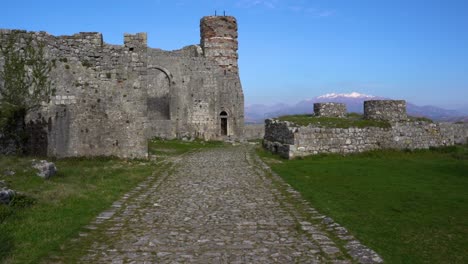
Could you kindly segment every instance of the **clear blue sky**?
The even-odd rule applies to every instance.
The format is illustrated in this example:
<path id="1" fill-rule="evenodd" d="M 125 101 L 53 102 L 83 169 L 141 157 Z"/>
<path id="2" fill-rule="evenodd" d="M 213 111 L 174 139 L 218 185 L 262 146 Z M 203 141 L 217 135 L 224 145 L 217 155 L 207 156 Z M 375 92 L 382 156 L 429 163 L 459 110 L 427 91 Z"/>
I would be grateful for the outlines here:
<path id="1" fill-rule="evenodd" d="M 237 17 L 239 25 L 239 39 L 240 71 L 247 104 L 284 102 L 289 103 L 331 92 L 358 92 L 407 100 L 421 105 L 428 104 L 454 108 L 468 105 L 468 0 L 462 0 L 387 0 L 323 0 L 319 1 L 293 0 L 200 0 L 196 1 L 180 0 L 124 0 L 104 1 L 94 0 L 56 1 L 50 0 L 2 1 L 0 28 L 14 28 L 32 30 L 43 30 L 55 35 L 66 35 L 84 31 L 94 31 L 103 32 L 105 42 L 122 45 L 124 32 L 148 32 L 149 46 L 169 50 L 178 49 L 187 45 L 199 43 L 199 18 L 226 10 L 227 14 Z"/>

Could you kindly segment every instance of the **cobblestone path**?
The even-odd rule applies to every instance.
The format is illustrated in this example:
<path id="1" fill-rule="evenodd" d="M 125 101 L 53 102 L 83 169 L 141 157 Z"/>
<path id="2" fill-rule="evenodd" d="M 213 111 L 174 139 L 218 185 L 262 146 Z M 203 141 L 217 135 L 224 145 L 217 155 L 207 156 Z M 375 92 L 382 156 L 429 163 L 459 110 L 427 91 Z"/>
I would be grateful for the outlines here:
<path id="1" fill-rule="evenodd" d="M 377 263 L 382 261 L 373 251 L 363 246 L 332 220 L 318 213 L 293 190 L 278 177 L 271 173 L 267 167 L 258 159 L 250 146 L 233 147 L 212 149 L 187 155 L 173 162 L 163 175 L 147 181 L 114 205 L 112 210 L 101 214 L 85 236 L 99 236 L 80 260 L 84 263 L 297 263 Z"/>

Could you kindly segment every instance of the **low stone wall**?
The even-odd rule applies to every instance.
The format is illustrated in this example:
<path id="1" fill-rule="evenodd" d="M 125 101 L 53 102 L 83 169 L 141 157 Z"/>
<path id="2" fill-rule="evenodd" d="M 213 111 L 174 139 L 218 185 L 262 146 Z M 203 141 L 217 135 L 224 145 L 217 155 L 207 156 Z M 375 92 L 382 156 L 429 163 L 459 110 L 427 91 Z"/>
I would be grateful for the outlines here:
<path id="1" fill-rule="evenodd" d="M 265 125 L 264 147 L 270 151 L 286 158 L 292 158 L 324 153 L 330 153 L 347 154 L 379 149 L 426 149 L 430 147 L 448 146 L 456 144 L 462 144 L 467 143 L 468 124 L 462 124 L 439 123 L 419 122 L 397 122 L 393 124 L 391 128 L 365 127 L 367 128 L 323 128 L 310 125 L 308 126 L 298 126 L 290 122 L 271 119 L 267 119 Z"/>
<path id="2" fill-rule="evenodd" d="M 459 124 L 450 124 L 446 130 L 452 130 L 452 131 L 448 133 L 454 133 L 454 140 L 455 144 L 468 144 L 468 123 L 461 123 Z"/>
<path id="3" fill-rule="evenodd" d="M 427 149 L 431 147 L 450 146 L 457 143 L 462 144 L 466 143 L 466 136 L 464 142 L 461 138 L 465 128 L 461 124 L 441 123 L 432 123 L 418 121 L 414 122 L 398 122 L 392 125 L 391 137 L 381 142 L 383 148 L 402 149 Z"/>
<path id="4" fill-rule="evenodd" d="M 347 112 L 346 105 L 343 103 L 335 103 L 331 102 L 329 103 L 314 103 L 314 115 L 318 117 L 345 117 Z"/>
<path id="5" fill-rule="evenodd" d="M 244 139 L 247 140 L 252 140 L 263 139 L 263 138 L 265 134 L 265 125 L 263 124 L 248 124 L 244 126 Z"/>

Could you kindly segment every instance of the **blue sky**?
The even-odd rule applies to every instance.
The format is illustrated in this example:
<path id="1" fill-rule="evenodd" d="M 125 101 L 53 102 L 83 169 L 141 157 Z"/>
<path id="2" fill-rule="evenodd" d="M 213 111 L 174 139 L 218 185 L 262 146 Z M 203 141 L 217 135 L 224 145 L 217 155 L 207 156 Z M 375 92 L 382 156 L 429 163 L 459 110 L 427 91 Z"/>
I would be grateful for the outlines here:
<path id="1" fill-rule="evenodd" d="M 169 50 L 178 49 L 187 45 L 199 43 L 199 19 L 203 16 L 225 11 L 239 20 L 239 56 L 240 72 L 247 104 L 258 103 L 290 103 L 332 92 L 346 93 L 354 91 L 398 99 L 404 99 L 422 105 L 428 104 L 452 108 L 468 107 L 468 0 L 425 1 L 375 0 L 324 0 L 320 1 L 292 0 L 206 0 L 190 1 L 186 0 L 110 1 L 86 0 L 76 1 L 29 0 L 3 1 L 0 28 L 14 28 L 32 30 L 43 30 L 55 35 L 66 35 L 84 31 L 102 31 L 106 43 L 123 44 L 123 33 L 147 32 L 149 46 Z"/>

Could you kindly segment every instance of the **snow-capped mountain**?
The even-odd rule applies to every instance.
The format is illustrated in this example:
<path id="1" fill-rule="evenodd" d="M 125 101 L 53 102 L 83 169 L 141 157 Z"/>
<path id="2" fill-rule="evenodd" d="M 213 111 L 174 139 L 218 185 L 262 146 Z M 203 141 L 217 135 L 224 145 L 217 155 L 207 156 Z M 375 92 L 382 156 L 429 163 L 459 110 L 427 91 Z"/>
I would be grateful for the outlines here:
<path id="1" fill-rule="evenodd" d="M 375 98 L 375 96 L 363 94 L 356 92 L 345 94 L 347 93 L 331 93 L 323 95 L 316 97 L 316 99 L 327 99 L 346 98 L 354 98 L 358 99 L 359 98 L 370 99 Z"/>
<path id="2" fill-rule="evenodd" d="M 382 97 L 364 94 L 356 92 L 351 93 L 330 93 L 310 99 L 303 100 L 293 105 L 280 104 L 272 105 L 271 106 L 258 104 L 245 107 L 245 117 L 246 123 L 262 123 L 267 118 L 277 117 L 282 115 L 299 114 L 309 114 L 313 113 L 313 104 L 317 102 L 331 102 L 346 103 L 348 112 L 352 112 L 363 113 L 363 102 L 367 100 L 375 100 L 390 99 Z M 465 120 L 467 119 L 467 115 L 458 111 L 445 109 L 433 106 L 418 106 L 407 101 L 407 111 L 409 115 L 416 116 L 424 116 L 439 121 L 454 121 Z"/>

